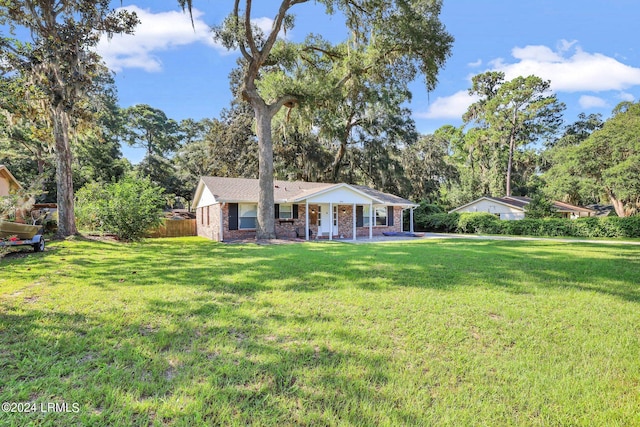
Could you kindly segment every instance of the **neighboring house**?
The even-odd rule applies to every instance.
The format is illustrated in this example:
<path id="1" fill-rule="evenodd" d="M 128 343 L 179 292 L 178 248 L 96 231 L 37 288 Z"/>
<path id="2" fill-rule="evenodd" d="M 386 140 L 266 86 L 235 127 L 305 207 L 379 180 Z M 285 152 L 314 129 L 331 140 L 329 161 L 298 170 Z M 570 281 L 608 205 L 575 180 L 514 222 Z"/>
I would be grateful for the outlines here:
<path id="1" fill-rule="evenodd" d="M 7 196 L 13 192 L 18 190 L 22 188 L 20 184 L 10 172 L 4 165 L 0 165 L 0 196 Z"/>
<path id="2" fill-rule="evenodd" d="M 494 214 L 504 220 L 518 220 L 525 218 L 526 207 L 533 199 L 526 197 L 511 196 L 499 198 L 485 196 L 450 211 L 448 213 L 481 212 L 486 212 Z M 581 217 L 595 216 L 595 211 L 587 208 L 556 201 L 554 200 L 553 205 L 560 217 L 573 219 Z"/>
<path id="3" fill-rule="evenodd" d="M 371 238 L 384 232 L 402 232 L 402 212 L 409 208 L 412 216 L 413 210 L 417 205 L 403 198 L 358 185 L 280 181 L 274 181 L 275 216 L 276 234 L 277 238 L 324 238 L 328 239 L 343 238 L 355 240 L 359 237 Z M 256 237 L 257 209 L 259 193 L 258 179 L 202 177 L 196 189 L 193 204 L 196 210 L 197 235 L 218 241 Z"/>

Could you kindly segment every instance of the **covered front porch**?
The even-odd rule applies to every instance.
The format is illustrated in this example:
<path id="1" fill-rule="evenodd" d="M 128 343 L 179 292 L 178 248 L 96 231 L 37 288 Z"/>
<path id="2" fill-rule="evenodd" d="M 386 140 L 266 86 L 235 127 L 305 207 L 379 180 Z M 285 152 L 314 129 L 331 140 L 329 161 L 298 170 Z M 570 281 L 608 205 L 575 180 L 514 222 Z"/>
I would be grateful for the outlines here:
<path id="1" fill-rule="evenodd" d="M 401 204 L 393 203 L 373 197 L 350 186 L 344 186 L 319 192 L 296 201 L 299 207 L 300 218 L 304 220 L 304 239 L 351 239 L 366 238 L 371 239 L 385 232 L 403 232 L 403 210 L 410 210 L 410 231 L 413 232 L 413 210 L 417 205 L 409 203 Z M 303 237 L 298 229 L 298 237 Z"/>

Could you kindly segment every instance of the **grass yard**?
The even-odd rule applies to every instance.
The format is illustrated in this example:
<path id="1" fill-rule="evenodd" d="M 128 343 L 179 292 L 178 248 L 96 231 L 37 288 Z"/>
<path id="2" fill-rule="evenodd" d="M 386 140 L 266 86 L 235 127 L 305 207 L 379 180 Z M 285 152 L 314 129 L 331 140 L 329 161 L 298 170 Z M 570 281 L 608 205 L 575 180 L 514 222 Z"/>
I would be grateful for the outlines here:
<path id="1" fill-rule="evenodd" d="M 0 260 L 0 402 L 67 403 L 69 412 L 39 411 L 32 413 L 0 413 L 0 426 L 9 425 L 172 425 L 519 425 L 640 425 L 640 247 L 548 242 L 445 240 L 358 245 L 335 242 L 264 246 L 219 244 L 197 238 L 149 240 L 135 244 L 75 240 L 49 244 L 48 252 Z"/>

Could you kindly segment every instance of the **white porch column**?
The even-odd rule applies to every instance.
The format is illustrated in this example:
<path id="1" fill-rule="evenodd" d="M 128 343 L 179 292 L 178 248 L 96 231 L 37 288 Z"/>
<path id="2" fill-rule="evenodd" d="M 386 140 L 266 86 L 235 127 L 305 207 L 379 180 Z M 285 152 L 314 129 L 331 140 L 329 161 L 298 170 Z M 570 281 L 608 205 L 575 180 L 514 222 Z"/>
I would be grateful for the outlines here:
<path id="1" fill-rule="evenodd" d="M 352 207 L 353 229 L 353 239 L 355 242 L 356 238 L 356 228 L 357 224 L 356 213 L 356 204 L 354 203 Z"/>
<path id="2" fill-rule="evenodd" d="M 225 204 L 224 202 L 219 204 L 219 225 L 220 229 L 219 236 L 219 240 L 220 242 L 224 241 L 224 220 L 223 207 Z"/>
<path id="3" fill-rule="evenodd" d="M 414 223 L 413 216 L 414 208 L 410 208 L 410 232 L 413 233 L 414 231 Z"/>
<path id="4" fill-rule="evenodd" d="M 373 208 L 373 204 L 374 203 L 370 202 L 369 219 L 369 239 L 372 239 L 373 235 L 372 231 L 373 229 L 373 219 L 374 215 Z"/>
<path id="5" fill-rule="evenodd" d="M 309 204 L 307 199 L 305 202 L 305 240 L 309 241 Z"/>
<path id="6" fill-rule="evenodd" d="M 332 240 L 333 232 L 333 204 L 331 201 L 329 204 L 329 211 L 330 229 L 329 240 Z"/>

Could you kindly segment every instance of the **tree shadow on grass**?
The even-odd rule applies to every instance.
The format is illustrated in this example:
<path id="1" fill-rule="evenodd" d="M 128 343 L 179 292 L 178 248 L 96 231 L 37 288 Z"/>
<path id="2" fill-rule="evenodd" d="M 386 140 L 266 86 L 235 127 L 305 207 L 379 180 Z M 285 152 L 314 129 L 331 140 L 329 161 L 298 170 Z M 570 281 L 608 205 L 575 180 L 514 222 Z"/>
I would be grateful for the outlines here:
<path id="1" fill-rule="evenodd" d="M 18 260 L 10 262 L 29 277 L 44 269 L 50 272 L 49 284 L 72 279 L 86 285 L 103 287 L 115 291 L 123 287 L 157 285 L 194 286 L 212 291 L 248 296 L 267 291 L 281 291 L 312 292 L 353 287 L 369 291 L 382 291 L 395 287 L 429 288 L 443 290 L 467 286 L 495 286 L 516 293 L 530 293 L 532 284 L 544 288 L 572 288 L 597 292 L 640 303 L 637 274 L 640 269 L 640 248 L 589 244 L 498 241 L 441 241 L 389 243 L 381 245 L 355 245 L 340 243 L 319 243 L 288 245 L 227 245 L 192 239 L 157 239 L 128 245 L 108 242 L 87 242 L 86 252 L 64 248 L 23 265 Z M 23 271 L 28 264 L 33 271 Z"/>

